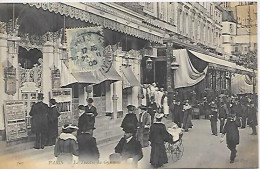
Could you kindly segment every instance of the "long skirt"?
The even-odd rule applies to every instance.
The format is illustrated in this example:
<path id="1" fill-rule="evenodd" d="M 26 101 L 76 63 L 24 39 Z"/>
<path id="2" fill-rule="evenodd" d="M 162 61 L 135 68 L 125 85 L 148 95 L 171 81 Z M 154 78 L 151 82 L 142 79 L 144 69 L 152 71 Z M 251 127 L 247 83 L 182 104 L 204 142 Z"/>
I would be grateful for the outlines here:
<path id="1" fill-rule="evenodd" d="M 148 147 L 149 145 L 149 128 L 144 128 L 143 126 L 139 128 L 138 131 L 138 140 L 140 141 L 142 148 L 144 147 Z"/>
<path id="2" fill-rule="evenodd" d="M 151 165 L 158 167 L 162 166 L 164 164 L 168 163 L 168 160 L 166 152 L 165 145 L 163 144 L 152 144 L 151 147 L 150 161 Z"/>

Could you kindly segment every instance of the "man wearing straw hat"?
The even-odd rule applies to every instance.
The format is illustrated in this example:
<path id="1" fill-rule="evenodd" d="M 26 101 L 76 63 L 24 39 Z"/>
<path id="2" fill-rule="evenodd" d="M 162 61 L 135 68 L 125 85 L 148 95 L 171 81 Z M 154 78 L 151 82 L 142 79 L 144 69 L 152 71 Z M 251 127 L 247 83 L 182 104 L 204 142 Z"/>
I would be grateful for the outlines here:
<path id="1" fill-rule="evenodd" d="M 34 148 L 37 149 L 44 149 L 44 145 L 45 145 L 47 140 L 48 122 L 47 116 L 48 114 L 48 105 L 44 103 L 43 102 L 44 96 L 43 98 L 43 93 L 39 93 L 38 96 L 38 102 L 32 106 L 31 111 L 30 109 L 29 115 L 32 116 L 32 133 L 33 131 L 36 135 L 35 145 Z"/>

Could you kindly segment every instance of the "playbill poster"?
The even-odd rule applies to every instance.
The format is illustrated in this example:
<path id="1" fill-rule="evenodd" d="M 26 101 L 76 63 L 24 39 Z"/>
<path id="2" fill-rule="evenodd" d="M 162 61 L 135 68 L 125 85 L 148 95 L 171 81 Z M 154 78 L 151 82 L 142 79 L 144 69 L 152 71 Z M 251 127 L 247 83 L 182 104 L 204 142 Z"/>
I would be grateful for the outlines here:
<path id="1" fill-rule="evenodd" d="M 177 1 L 113 2 L 101 1 L 33 2 L 19 1 L 15 2 L 6 0 L 0 3 L 0 169 L 81 169 L 85 168 L 106 169 L 126 169 L 134 168 L 147 169 L 158 168 L 162 169 L 179 168 L 259 168 L 258 131 L 258 75 L 257 40 L 258 36 L 257 1 L 249 1 L 215 2 L 211 1 L 197 2 Z"/>

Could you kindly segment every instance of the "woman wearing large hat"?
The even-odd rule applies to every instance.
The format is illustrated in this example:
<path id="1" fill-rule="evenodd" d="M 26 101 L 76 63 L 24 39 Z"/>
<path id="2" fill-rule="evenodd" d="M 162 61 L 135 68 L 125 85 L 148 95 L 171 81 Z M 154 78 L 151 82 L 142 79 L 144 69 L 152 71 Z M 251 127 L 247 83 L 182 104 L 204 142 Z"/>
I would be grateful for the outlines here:
<path id="1" fill-rule="evenodd" d="M 164 164 L 168 163 L 168 157 L 167 159 L 166 149 L 164 143 L 165 142 L 173 143 L 173 139 L 172 135 L 167 132 L 166 127 L 161 121 L 164 116 L 164 114 L 160 113 L 156 113 L 155 115 L 156 121 L 157 122 L 153 123 L 150 129 L 149 139 L 151 142 L 151 150 L 150 161 L 151 165 L 155 167 L 156 168 L 160 167 Z"/>
<path id="2" fill-rule="evenodd" d="M 65 124 L 62 128 L 62 132 L 59 137 L 58 140 L 55 145 L 54 152 L 55 157 L 57 157 L 57 161 L 61 161 L 65 164 L 72 164 L 73 159 L 73 155 L 76 156 L 80 155 L 79 154 L 78 145 L 76 137 L 72 134 L 73 132 L 77 131 L 78 127 L 71 124 Z"/>

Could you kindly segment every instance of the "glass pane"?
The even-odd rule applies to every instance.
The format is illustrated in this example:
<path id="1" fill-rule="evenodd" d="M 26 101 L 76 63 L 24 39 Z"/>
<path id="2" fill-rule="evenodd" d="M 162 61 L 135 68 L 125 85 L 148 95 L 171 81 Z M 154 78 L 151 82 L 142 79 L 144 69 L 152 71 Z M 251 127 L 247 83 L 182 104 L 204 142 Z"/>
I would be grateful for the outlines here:
<path id="1" fill-rule="evenodd" d="M 36 99 L 36 93 L 31 93 L 31 99 Z"/>
<path id="2" fill-rule="evenodd" d="M 24 93 L 23 95 L 22 93 L 22 98 L 24 99 L 28 99 L 28 94 Z"/>

